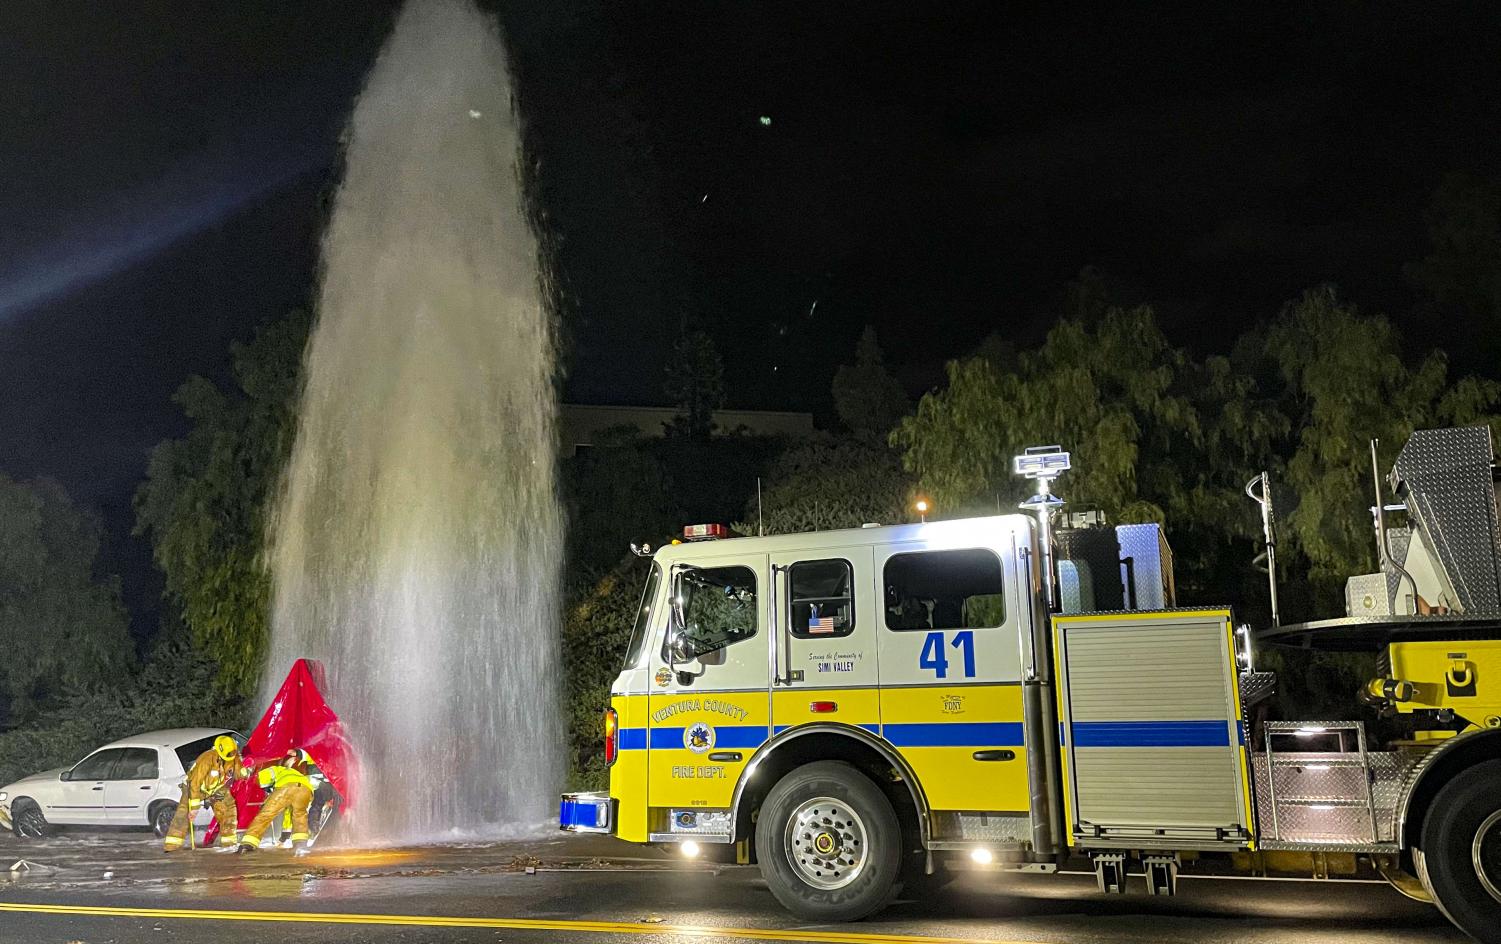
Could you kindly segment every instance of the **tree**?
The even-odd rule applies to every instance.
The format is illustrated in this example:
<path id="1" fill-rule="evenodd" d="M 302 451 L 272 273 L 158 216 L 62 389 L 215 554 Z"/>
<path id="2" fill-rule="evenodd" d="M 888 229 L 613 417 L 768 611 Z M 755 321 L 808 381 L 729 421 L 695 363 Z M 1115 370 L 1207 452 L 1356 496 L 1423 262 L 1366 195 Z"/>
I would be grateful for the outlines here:
<path id="1" fill-rule="evenodd" d="M 580 788 L 599 789 L 608 786 L 608 772 L 603 763 L 603 710 L 609 706 L 610 686 L 621 668 L 650 564 L 628 553 L 598 579 L 578 586 L 569 594 L 564 617 L 563 646 L 566 656 L 565 695 L 570 737 L 570 781 Z"/>
<path id="2" fill-rule="evenodd" d="M 23 483 L 0 473 L 0 639 L 5 640 L 5 657 L 0 660 L 0 727 L 29 718 L 38 708 L 66 693 L 96 690 L 133 666 L 134 656 L 116 577 L 95 573 L 102 532 L 100 522 L 74 505 L 60 485 L 45 478 Z"/>
<path id="3" fill-rule="evenodd" d="M 858 527 L 866 522 L 901 523 L 909 520 L 913 485 L 910 476 L 902 468 L 899 457 L 886 446 L 866 440 L 828 438 L 795 445 L 776 459 L 767 475 L 759 509 L 754 495 L 746 505 L 745 520 L 734 525 L 736 532 L 756 535 L 759 523 L 769 535 Z"/>
<path id="4" fill-rule="evenodd" d="M 1064 319 L 1055 326 L 1039 349 L 1017 353 L 1004 344 L 987 342 L 979 355 L 948 364 L 949 386 L 923 396 L 914 415 L 903 420 L 891 437 L 906 466 L 945 515 L 1011 509 L 1032 487 L 1011 473 L 1011 458 L 1030 445 L 1059 444 L 1071 452 L 1075 461 L 1058 489 L 1073 509 L 1099 509 L 1113 522 L 1166 521 L 1178 566 L 1179 588 L 1185 599 L 1223 599 L 1224 582 L 1244 573 L 1258 529 L 1256 514 L 1241 492 L 1245 481 L 1258 469 L 1274 466 L 1274 447 L 1287 428 L 1286 418 L 1258 390 L 1252 377 L 1239 375 L 1226 357 L 1196 361 L 1166 341 L 1149 308 L 1111 309 L 1092 320 Z"/>
<path id="5" fill-rule="evenodd" d="M 900 384 L 884 367 L 882 353 L 873 327 L 865 326 L 856 348 L 855 365 L 842 365 L 835 372 L 832 390 L 836 410 L 841 420 L 856 436 L 872 440 L 882 440 L 910 409 L 910 402 Z"/>
<path id="6" fill-rule="evenodd" d="M 1201 423 L 1187 394 L 1188 357 L 1163 337 L 1149 308 L 1113 309 L 1092 329 L 1072 319 L 1057 323 L 1040 349 L 1018 355 L 1012 367 L 982 356 L 949 363 L 947 388 L 924 395 L 915 413 L 899 423 L 890 440 L 902 451 L 904 464 L 943 509 L 992 508 L 1024 497 L 1028 487 L 1011 474 L 1011 458 L 1030 445 L 1062 443 L 1076 458 L 1068 479 L 1068 499 L 1075 504 L 1102 508 L 1116 520 L 1160 520 L 1167 489 L 1179 479 L 1173 447 L 1187 441 L 1197 447 L 1202 441 Z"/>
<path id="7" fill-rule="evenodd" d="M 595 445 L 561 462 L 562 493 L 569 523 L 566 562 L 570 578 L 595 575 L 616 563 L 632 541 L 656 544 L 682 526 L 670 480 L 659 458 L 639 436 L 622 434 L 618 437 L 602 437 Z"/>
<path id="8" fill-rule="evenodd" d="M 213 662 L 176 642 L 157 646 L 140 673 L 133 675 L 111 675 L 107 684 L 72 688 L 53 705 L 38 712 L 25 726 L 0 733 L 0 783 L 7 783 L 38 771 L 75 763 L 101 744 L 144 731 L 192 726 L 219 726 L 233 730 L 247 730 L 251 706 L 244 700 L 216 689 Z"/>
<path id="9" fill-rule="evenodd" d="M 714 429 L 713 414 L 724 404 L 725 394 L 723 364 L 713 340 L 701 330 L 682 335 L 674 346 L 672 362 L 668 365 L 665 391 L 680 412 L 666 431 L 669 436 L 680 436 L 699 441 L 707 440 Z"/>
<path id="10" fill-rule="evenodd" d="M 1471 376 L 1451 383 L 1445 354 L 1435 351 L 1418 358 L 1409 357 L 1395 328 L 1382 316 L 1366 316 L 1339 299 L 1333 288 L 1321 286 L 1290 305 L 1264 330 L 1241 339 L 1235 355 L 1243 370 L 1258 373 L 1291 421 L 1294 438 L 1287 446 L 1287 484 L 1296 501 L 1285 515 L 1285 529 L 1295 549 L 1306 558 L 1308 578 L 1321 585 L 1319 592 L 1329 604 L 1347 576 L 1375 568 L 1370 518 L 1371 490 L 1370 439 L 1381 439 L 1380 469 L 1387 471 L 1414 428 L 1492 423 L 1501 397 L 1501 384 Z"/>
<path id="11" fill-rule="evenodd" d="M 237 389 L 224 393 L 203 377 L 191 377 L 174 395 L 192 423 L 186 438 L 162 442 L 152 452 L 145 481 L 136 495 L 137 533 L 150 537 L 156 562 L 166 575 L 166 594 L 177 605 L 196 645 L 220 663 L 220 682 L 230 690 L 249 694 L 257 683 L 267 646 L 270 582 L 262 557 L 270 508 L 295 432 L 295 406 L 302 353 L 310 321 L 301 311 L 259 329 L 250 344 L 236 344 L 231 352 Z"/>

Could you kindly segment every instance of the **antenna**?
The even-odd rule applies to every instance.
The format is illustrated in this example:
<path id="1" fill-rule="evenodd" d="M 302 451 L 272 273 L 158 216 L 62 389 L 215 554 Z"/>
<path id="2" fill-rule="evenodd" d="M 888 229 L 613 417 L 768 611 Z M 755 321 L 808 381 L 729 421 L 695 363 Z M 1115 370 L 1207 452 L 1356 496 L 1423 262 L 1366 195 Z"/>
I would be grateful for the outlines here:
<path id="1" fill-rule="evenodd" d="M 763 516 L 762 509 L 762 492 L 761 477 L 757 476 L 757 506 L 758 528 L 758 536 L 765 537 Z"/>

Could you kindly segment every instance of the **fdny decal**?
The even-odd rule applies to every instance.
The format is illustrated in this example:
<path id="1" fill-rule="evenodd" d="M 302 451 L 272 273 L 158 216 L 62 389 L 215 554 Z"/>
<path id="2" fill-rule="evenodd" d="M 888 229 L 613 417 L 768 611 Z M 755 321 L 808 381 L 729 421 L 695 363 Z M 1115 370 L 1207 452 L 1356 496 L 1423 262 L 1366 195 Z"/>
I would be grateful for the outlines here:
<path id="1" fill-rule="evenodd" d="M 692 752 L 701 754 L 713 749 L 715 742 L 715 735 L 714 728 L 706 722 L 694 722 L 684 729 L 683 739 L 684 747 Z"/>

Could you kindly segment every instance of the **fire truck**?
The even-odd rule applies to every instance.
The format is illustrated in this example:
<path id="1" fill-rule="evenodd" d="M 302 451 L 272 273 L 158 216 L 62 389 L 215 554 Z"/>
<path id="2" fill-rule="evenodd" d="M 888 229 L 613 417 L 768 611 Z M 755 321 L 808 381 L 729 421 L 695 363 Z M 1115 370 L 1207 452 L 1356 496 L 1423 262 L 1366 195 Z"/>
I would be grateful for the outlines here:
<path id="1" fill-rule="evenodd" d="M 610 790 L 562 797 L 560 827 L 759 866 L 772 893 L 789 911 L 814 922 L 855 920 L 941 883 L 956 869 L 1050 873 L 1090 869 L 1103 893 L 1173 894 L 1180 874 L 1244 877 L 1382 876 L 1406 895 L 1435 903 L 1458 926 L 1479 940 L 1497 940 L 1501 927 L 1501 541 L 1490 430 L 1478 427 L 1416 431 L 1383 477 L 1372 445 L 1372 520 L 1379 570 L 1349 578 L 1343 617 L 1282 625 L 1277 611 L 1276 521 L 1266 472 L 1246 485 L 1261 510 L 1272 617 L 1258 632 L 1238 623 L 1229 606 L 1177 606 L 1171 549 L 1157 524 L 1104 525 L 1097 515 L 1066 514 L 1053 488 L 1071 461 L 1057 446 L 1027 450 L 1014 464 L 1037 488 L 1016 514 L 776 536 L 733 537 L 720 525 L 695 525 L 652 557 L 636 624 L 603 721 Z M 1257 669 L 1256 652 L 1272 646 L 1368 652 L 1372 672 L 1343 719 L 1269 720 L 1275 674 Z"/>

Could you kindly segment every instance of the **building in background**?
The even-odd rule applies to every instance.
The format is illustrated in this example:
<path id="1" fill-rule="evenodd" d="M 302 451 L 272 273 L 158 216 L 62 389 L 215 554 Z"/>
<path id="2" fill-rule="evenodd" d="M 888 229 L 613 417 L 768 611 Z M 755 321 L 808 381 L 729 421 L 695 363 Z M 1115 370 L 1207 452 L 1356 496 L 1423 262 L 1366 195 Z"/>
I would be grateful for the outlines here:
<path id="1" fill-rule="evenodd" d="M 571 457 L 581 448 L 593 446 L 607 433 L 625 432 L 633 429 L 643 437 L 660 437 L 680 411 L 674 407 L 652 407 L 563 404 L 560 410 L 560 453 L 563 458 Z M 742 431 L 750 435 L 794 437 L 809 437 L 814 431 L 812 413 L 752 410 L 720 410 L 713 413 L 716 433 Z"/>

